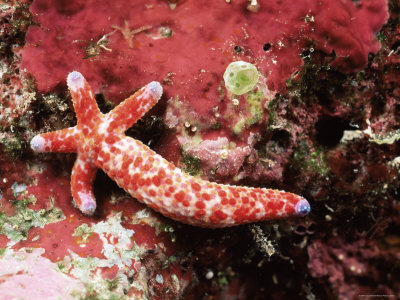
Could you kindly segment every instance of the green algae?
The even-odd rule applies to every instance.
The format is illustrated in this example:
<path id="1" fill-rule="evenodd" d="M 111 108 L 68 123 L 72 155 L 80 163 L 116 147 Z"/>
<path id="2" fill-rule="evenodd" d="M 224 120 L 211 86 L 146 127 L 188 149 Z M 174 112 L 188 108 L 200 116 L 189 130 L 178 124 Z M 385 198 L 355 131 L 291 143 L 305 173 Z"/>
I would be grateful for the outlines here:
<path id="1" fill-rule="evenodd" d="M 81 281 L 86 286 L 85 296 L 78 299 L 132 299 L 125 294 L 133 287 L 139 291 L 143 291 L 144 299 L 148 299 L 147 284 L 145 269 L 138 271 L 134 271 L 131 267 L 133 261 L 140 261 L 143 256 L 147 252 L 145 248 L 136 244 L 133 240 L 134 230 L 124 228 L 121 223 L 122 221 L 122 213 L 114 213 L 105 220 L 94 224 L 82 224 L 75 229 L 74 236 L 80 237 L 84 240 L 97 233 L 102 243 L 102 252 L 105 258 L 91 257 L 93 256 L 82 257 L 70 250 L 69 255 L 57 263 L 58 267 L 61 271 L 72 275 Z M 98 271 L 100 268 L 111 268 L 115 266 L 119 267 L 117 274 L 113 279 L 104 279 Z M 130 280 L 134 275 L 135 281 Z"/>
<path id="2" fill-rule="evenodd" d="M 81 240 L 77 242 L 79 243 L 87 243 L 89 238 L 92 234 L 93 233 L 93 229 L 86 224 L 84 223 L 76 228 L 74 231 L 73 236 L 81 238 L 79 239 Z"/>
<path id="3" fill-rule="evenodd" d="M 232 129 L 232 132 L 236 135 L 240 135 L 245 127 L 246 120 L 242 115 L 237 122 L 235 124 Z"/>
<path id="4" fill-rule="evenodd" d="M 225 272 L 221 272 L 221 271 L 217 273 L 217 276 L 218 286 L 222 288 L 223 287 L 225 287 L 229 285 L 229 280 L 228 276 Z"/>
<path id="5" fill-rule="evenodd" d="M 201 169 L 202 163 L 200 158 L 196 156 L 193 156 L 185 152 L 184 152 L 182 156 L 182 161 L 185 166 L 184 169 L 185 172 L 192 176 L 195 176 L 200 174 L 201 173 Z"/>
<path id="6" fill-rule="evenodd" d="M 264 115 L 264 111 L 261 103 L 265 100 L 265 94 L 260 90 L 252 91 L 247 94 L 245 107 L 243 112 L 234 124 L 233 123 L 232 132 L 236 135 L 240 135 L 246 127 L 248 128 L 260 122 Z"/>
<path id="7" fill-rule="evenodd" d="M 28 205 L 36 202 L 36 198 L 31 195 L 31 196 L 22 200 L 14 201 L 13 203 L 16 208 L 16 213 L 10 216 L 4 213 L 0 213 L 0 233 L 6 236 L 11 241 L 7 244 L 10 247 L 23 240 L 27 239 L 30 229 L 34 227 L 38 227 L 43 228 L 46 224 L 59 222 L 65 218 L 65 217 L 61 209 L 54 207 L 47 209 L 35 210 L 28 208 Z"/>
<path id="8" fill-rule="evenodd" d="M 318 173 L 321 176 L 326 176 L 330 173 L 330 169 L 327 164 L 325 155 L 323 149 L 315 149 L 314 151 L 306 145 L 305 141 L 301 141 L 298 146 L 293 155 L 293 162 L 295 167 L 301 169 L 303 173 L 306 172 Z"/>
<path id="9" fill-rule="evenodd" d="M 258 77 L 258 72 L 255 66 L 249 63 L 242 61 L 236 61 L 229 64 L 223 76 L 225 83 L 226 88 L 232 93 L 236 95 L 241 95 L 246 93 L 252 90 L 256 85 L 258 81 L 259 75 Z"/>
<path id="10" fill-rule="evenodd" d="M 172 225 L 168 223 L 168 219 L 159 219 L 155 214 L 150 208 L 145 208 L 135 213 L 131 220 L 132 224 L 142 224 L 144 223 L 153 228 L 155 231 L 156 236 L 159 236 L 163 232 L 168 234 L 172 242 L 175 242 L 176 238 L 175 230 L 173 226 Z"/>
<path id="11" fill-rule="evenodd" d="M 216 130 L 221 129 L 222 125 L 221 123 L 217 122 L 216 122 L 211 125 L 211 129 Z"/>
<path id="12" fill-rule="evenodd" d="M 273 130 L 277 123 L 277 121 L 278 117 L 277 112 L 279 101 L 279 99 L 277 98 L 273 98 L 268 104 L 268 116 L 266 122 L 266 123 L 268 130 Z"/>
<path id="13" fill-rule="evenodd" d="M 246 100 L 246 110 L 248 115 L 249 115 L 247 119 L 246 120 L 246 126 L 251 126 L 258 123 L 263 117 L 264 113 L 263 111 L 262 102 L 265 98 L 264 93 L 260 90 L 254 92 L 253 91 L 248 93 Z"/>
<path id="14" fill-rule="evenodd" d="M 7 154 L 11 159 L 15 159 L 19 157 L 23 152 L 25 148 L 26 150 L 26 142 L 18 137 L 16 136 L 6 136 L 0 139 L 0 143 L 4 146 L 5 151 Z"/>
<path id="15" fill-rule="evenodd" d="M 26 135 L 32 132 L 30 128 L 27 127 L 27 124 L 25 124 L 25 120 L 21 120 L 18 122 L 13 122 L 6 128 L 2 129 L 2 133 L 0 136 L 0 144 L 2 144 L 6 153 L 10 159 L 14 160 L 18 158 L 29 148 L 27 140 Z"/>

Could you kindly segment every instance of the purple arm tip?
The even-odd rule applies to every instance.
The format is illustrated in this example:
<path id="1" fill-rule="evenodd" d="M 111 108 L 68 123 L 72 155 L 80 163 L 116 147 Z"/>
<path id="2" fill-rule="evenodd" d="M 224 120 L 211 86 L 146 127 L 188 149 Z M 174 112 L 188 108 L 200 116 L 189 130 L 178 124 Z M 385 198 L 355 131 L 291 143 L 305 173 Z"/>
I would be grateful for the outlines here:
<path id="1" fill-rule="evenodd" d="M 305 199 L 304 198 L 300 200 L 299 201 L 295 206 L 296 214 L 300 216 L 304 216 L 308 214 L 310 212 L 311 208 L 309 202 Z"/>

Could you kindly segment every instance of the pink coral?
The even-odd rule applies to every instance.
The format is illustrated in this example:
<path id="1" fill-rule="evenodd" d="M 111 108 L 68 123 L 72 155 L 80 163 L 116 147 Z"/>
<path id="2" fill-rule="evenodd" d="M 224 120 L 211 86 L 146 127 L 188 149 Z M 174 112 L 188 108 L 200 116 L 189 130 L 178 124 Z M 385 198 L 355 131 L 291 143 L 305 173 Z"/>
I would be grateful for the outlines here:
<path id="1" fill-rule="evenodd" d="M 63 299 L 76 299 L 76 296 L 83 292 L 84 286 L 80 281 L 62 273 L 59 269 L 57 265 L 41 255 L 45 252 L 44 249 L 34 249 L 32 250 L 22 251 L 7 255 L 0 259 L 0 295 L 2 299 L 54 299 L 58 298 Z"/>

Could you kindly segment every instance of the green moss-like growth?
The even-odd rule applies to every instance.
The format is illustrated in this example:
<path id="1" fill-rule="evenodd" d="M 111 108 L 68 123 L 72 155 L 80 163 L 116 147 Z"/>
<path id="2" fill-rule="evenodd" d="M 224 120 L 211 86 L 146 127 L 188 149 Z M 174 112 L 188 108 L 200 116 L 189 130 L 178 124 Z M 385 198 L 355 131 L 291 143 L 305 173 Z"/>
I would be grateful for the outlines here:
<path id="1" fill-rule="evenodd" d="M 57 222 L 64 218 L 63 212 L 59 209 L 54 207 L 49 209 L 33 210 L 28 208 L 28 204 L 33 203 L 33 197 L 32 200 L 26 201 L 16 201 L 12 203 L 17 207 L 17 211 L 15 215 L 9 216 L 3 213 L 0 213 L 0 234 L 4 234 L 10 239 L 9 246 L 11 246 L 27 238 L 29 231 L 32 227 L 39 227 L 43 228 L 45 224 Z"/>
<path id="2" fill-rule="evenodd" d="M 307 146 L 305 142 L 300 142 L 298 147 L 294 153 L 293 158 L 296 168 L 301 169 L 303 173 L 308 171 L 313 173 L 317 173 L 321 176 L 327 176 L 330 170 L 326 162 L 326 159 L 322 150 L 323 149 L 316 149 L 313 151 Z"/>
<path id="3" fill-rule="evenodd" d="M 141 141 L 145 144 L 151 147 L 158 143 L 164 135 L 168 129 L 164 122 L 164 119 L 159 117 L 154 116 L 150 116 L 141 119 L 129 129 L 126 131 L 126 135 L 130 136 Z"/>
<path id="4" fill-rule="evenodd" d="M 276 125 L 278 116 L 277 115 L 277 111 L 278 107 L 279 99 L 275 98 L 273 100 L 268 103 L 268 116 L 266 121 L 268 130 L 272 130 L 274 125 Z"/>
<path id="5" fill-rule="evenodd" d="M 219 287 L 225 287 L 229 285 L 229 279 L 228 275 L 224 272 L 221 272 L 221 271 L 217 273 L 217 278 Z"/>
<path id="6" fill-rule="evenodd" d="M 84 243 L 88 242 L 89 237 L 92 235 L 93 231 L 93 229 L 86 224 L 82 224 L 76 228 L 73 234 L 73 236 L 78 237 L 81 239 L 77 242 L 80 243 Z"/>
<path id="7" fill-rule="evenodd" d="M 115 106 L 115 104 L 108 99 L 102 94 L 96 94 L 95 97 L 97 103 L 99 108 L 102 113 L 107 113 L 112 110 Z"/>
<path id="8" fill-rule="evenodd" d="M 26 119 L 21 119 L 13 122 L 6 128 L 2 128 L 3 133 L 0 137 L 0 143 L 7 154 L 11 159 L 17 159 L 29 148 L 26 136 L 32 130 L 27 127 Z"/>
<path id="9" fill-rule="evenodd" d="M 237 122 L 232 129 L 233 133 L 237 135 L 241 134 L 245 126 L 246 119 L 243 117 L 241 117 Z"/>
<path id="10" fill-rule="evenodd" d="M 260 90 L 259 90 L 255 92 L 251 92 L 247 95 L 246 104 L 246 108 L 247 112 L 249 115 L 248 119 L 246 120 L 246 124 L 247 126 L 251 126 L 258 123 L 262 118 L 263 116 L 263 111 L 262 102 L 265 98 L 264 93 Z"/>
<path id="11" fill-rule="evenodd" d="M 184 171 L 190 175 L 194 176 L 200 174 L 201 170 L 201 159 L 198 157 L 193 156 L 187 153 L 183 153 L 183 162 L 185 165 Z"/>
<path id="12" fill-rule="evenodd" d="M 22 140 L 15 136 L 11 136 L 9 137 L 5 137 L 0 140 L 0 144 L 2 144 L 3 145 L 6 152 L 9 156 L 10 158 L 14 159 L 20 156 L 23 151 L 26 147 L 26 143 Z"/>

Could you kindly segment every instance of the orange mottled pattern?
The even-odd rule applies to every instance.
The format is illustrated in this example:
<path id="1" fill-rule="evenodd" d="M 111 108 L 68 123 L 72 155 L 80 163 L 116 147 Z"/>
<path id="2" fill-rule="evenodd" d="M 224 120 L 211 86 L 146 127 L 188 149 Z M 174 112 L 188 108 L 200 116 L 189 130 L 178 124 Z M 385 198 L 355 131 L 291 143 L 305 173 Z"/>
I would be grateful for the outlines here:
<path id="1" fill-rule="evenodd" d="M 98 167 L 102 169 L 124 189 L 139 201 L 168 217 L 189 224 L 206 227 L 223 227 L 258 221 L 305 215 L 310 209 L 308 202 L 302 197 L 295 194 L 277 190 L 225 185 L 214 183 L 188 175 L 156 153 L 138 140 L 125 136 L 124 132 L 146 113 L 161 98 L 162 88 L 158 82 L 152 82 L 127 99 L 107 114 L 102 114 L 99 110 L 89 85 L 79 72 L 71 72 L 67 79 L 78 121 L 75 127 L 38 135 L 31 142 L 31 147 L 37 152 L 78 152 L 78 157 L 72 170 L 71 181 L 71 189 L 74 200 L 79 209 L 86 214 L 92 214 L 96 208 L 96 202 L 91 188 Z"/>

